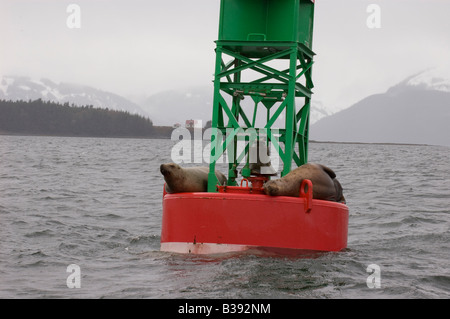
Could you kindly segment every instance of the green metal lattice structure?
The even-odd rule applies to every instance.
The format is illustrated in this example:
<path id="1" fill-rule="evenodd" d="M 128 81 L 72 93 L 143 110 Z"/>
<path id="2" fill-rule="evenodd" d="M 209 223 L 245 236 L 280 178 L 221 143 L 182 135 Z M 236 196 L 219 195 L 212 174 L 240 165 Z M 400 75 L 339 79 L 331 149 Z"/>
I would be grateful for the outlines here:
<path id="1" fill-rule="evenodd" d="M 313 57 L 312 44 L 314 13 L 314 0 L 221 0 L 219 31 L 219 37 L 216 43 L 216 60 L 214 82 L 214 99 L 213 103 L 210 170 L 208 181 L 208 192 L 216 192 L 217 179 L 214 173 L 217 161 L 222 155 L 228 158 L 228 185 L 236 185 L 237 169 L 242 164 L 242 177 L 250 177 L 249 160 L 249 148 L 256 141 L 264 140 L 268 147 L 277 151 L 282 165 L 282 177 L 290 172 L 293 164 L 299 166 L 308 162 L 308 138 L 310 108 L 313 85 L 312 76 Z M 247 98 L 253 103 L 253 108 L 244 107 L 243 102 Z M 239 150 L 237 146 L 240 141 L 244 141 L 245 148 Z"/>

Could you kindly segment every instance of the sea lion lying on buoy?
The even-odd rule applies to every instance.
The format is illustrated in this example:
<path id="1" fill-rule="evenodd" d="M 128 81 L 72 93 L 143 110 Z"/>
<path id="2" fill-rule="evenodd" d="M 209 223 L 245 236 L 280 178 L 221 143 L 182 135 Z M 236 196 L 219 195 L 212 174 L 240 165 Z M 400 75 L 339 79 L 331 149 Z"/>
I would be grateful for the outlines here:
<path id="1" fill-rule="evenodd" d="M 166 182 L 165 189 L 167 193 L 196 192 L 207 192 L 208 177 L 209 169 L 208 167 L 193 167 L 183 168 L 177 164 L 173 163 L 169 163 L 160 165 L 160 170 Z M 218 171 L 216 171 L 216 176 L 219 180 L 219 184 L 222 185 L 226 181 L 226 177 Z"/>
<path id="2" fill-rule="evenodd" d="M 333 170 L 321 164 L 307 163 L 293 170 L 282 178 L 269 181 L 264 184 L 264 190 L 267 195 L 276 196 L 286 196 L 299 197 L 300 187 L 303 180 L 307 179 L 311 180 L 313 187 L 313 198 L 316 199 L 345 203 L 342 186 L 336 178 L 336 175 Z"/>

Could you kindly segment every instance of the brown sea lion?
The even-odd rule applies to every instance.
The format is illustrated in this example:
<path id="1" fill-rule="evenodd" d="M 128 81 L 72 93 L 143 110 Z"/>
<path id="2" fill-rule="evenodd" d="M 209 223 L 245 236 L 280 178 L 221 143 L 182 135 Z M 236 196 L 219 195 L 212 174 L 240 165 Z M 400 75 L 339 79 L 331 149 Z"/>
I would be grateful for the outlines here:
<path id="1" fill-rule="evenodd" d="M 313 185 L 313 198 L 316 199 L 345 203 L 342 186 L 336 178 L 336 174 L 329 168 L 320 164 L 308 163 L 293 170 L 282 178 L 266 182 L 264 186 L 264 190 L 267 195 L 276 196 L 286 196 L 299 197 L 299 193 L 301 184 L 304 179 L 310 179 Z"/>
<path id="2" fill-rule="evenodd" d="M 173 163 L 169 163 L 160 165 L 160 170 L 166 182 L 165 189 L 167 193 L 196 192 L 207 192 L 208 177 L 209 169 L 208 167 L 193 167 L 183 168 L 177 164 Z M 216 175 L 221 186 L 226 181 L 226 177 L 220 172 L 216 171 Z"/>

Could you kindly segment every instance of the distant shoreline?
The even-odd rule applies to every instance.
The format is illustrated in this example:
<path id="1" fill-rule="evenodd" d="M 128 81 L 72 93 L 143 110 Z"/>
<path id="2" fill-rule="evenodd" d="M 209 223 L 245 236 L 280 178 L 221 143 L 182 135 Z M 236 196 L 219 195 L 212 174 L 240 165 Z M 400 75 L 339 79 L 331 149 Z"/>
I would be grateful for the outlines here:
<path id="1" fill-rule="evenodd" d="M 373 145 L 383 145 L 402 146 L 446 146 L 444 145 L 440 145 L 424 144 L 406 143 L 402 143 L 382 142 L 346 142 L 326 141 L 319 141 L 311 140 L 308 142 L 313 143 L 321 144 L 319 143 L 334 144 L 354 144 Z"/>
<path id="2" fill-rule="evenodd" d="M 170 140 L 170 137 L 160 136 L 107 136 L 71 135 L 58 135 L 44 134 L 22 133 L 10 132 L 0 131 L 0 136 L 22 136 L 26 137 L 28 136 L 33 137 L 37 136 L 48 137 L 63 137 L 86 138 L 107 138 L 130 139 L 159 139 Z M 348 142 L 326 141 L 322 141 L 310 140 L 309 143 L 316 144 L 339 144 L 344 145 L 348 144 L 353 145 L 376 145 L 399 146 L 428 146 L 430 147 L 435 146 L 450 147 L 445 145 L 420 144 L 408 143 L 401 143 L 379 142 Z"/>
<path id="3" fill-rule="evenodd" d="M 37 133 L 30 133 L 8 132 L 0 131 L 0 136 L 11 136 L 34 137 L 60 137 L 83 138 L 107 138 L 130 139 L 163 139 L 170 140 L 170 137 L 164 136 L 105 136 L 83 135 L 71 135 L 69 134 L 65 135 L 61 134 L 57 135 Z"/>

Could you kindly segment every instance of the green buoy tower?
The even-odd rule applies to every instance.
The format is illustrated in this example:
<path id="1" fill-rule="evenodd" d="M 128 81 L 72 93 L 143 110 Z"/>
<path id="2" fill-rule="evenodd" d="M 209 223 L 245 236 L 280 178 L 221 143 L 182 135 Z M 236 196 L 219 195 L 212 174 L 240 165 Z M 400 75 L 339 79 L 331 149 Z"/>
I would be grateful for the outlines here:
<path id="1" fill-rule="evenodd" d="M 280 159 L 281 177 L 290 172 L 292 165 L 300 166 L 308 162 L 308 135 L 311 99 L 313 86 L 312 71 L 314 53 L 312 49 L 314 17 L 314 0 L 221 0 L 219 30 L 216 51 L 212 121 L 210 168 L 208 180 L 208 192 L 216 192 L 217 179 L 214 173 L 218 159 L 223 155 L 228 161 L 228 176 L 227 185 L 235 185 L 239 167 L 244 179 L 250 176 L 249 156 L 251 147 L 256 142 L 266 143 L 267 149 L 276 150 Z M 243 104 L 245 100 L 250 101 L 251 108 Z M 239 148 L 238 143 L 245 146 Z"/>

